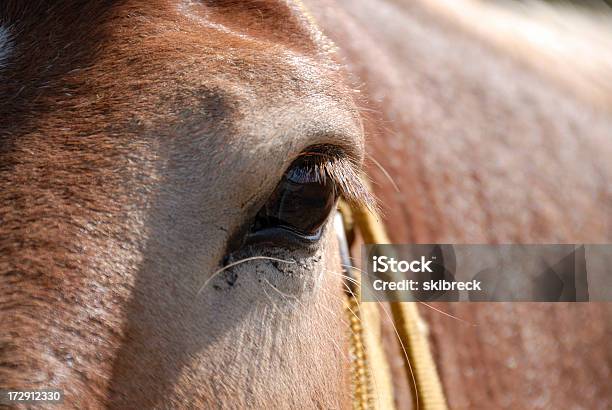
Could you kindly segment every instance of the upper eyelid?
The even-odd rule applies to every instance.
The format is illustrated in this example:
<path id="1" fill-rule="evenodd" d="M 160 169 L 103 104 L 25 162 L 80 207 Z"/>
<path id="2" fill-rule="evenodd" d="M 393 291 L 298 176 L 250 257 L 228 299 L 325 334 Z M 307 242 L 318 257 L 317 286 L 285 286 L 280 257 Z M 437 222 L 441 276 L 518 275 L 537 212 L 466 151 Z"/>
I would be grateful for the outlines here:
<path id="1" fill-rule="evenodd" d="M 328 178 L 337 186 L 339 194 L 349 203 L 356 206 L 364 206 L 371 209 L 376 209 L 376 204 L 374 198 L 367 185 L 363 180 L 363 176 L 361 170 L 361 161 L 357 162 L 354 156 L 352 156 L 341 147 L 333 145 L 315 145 L 307 148 L 299 154 L 296 160 L 302 157 L 312 157 L 316 160 L 319 157 L 321 162 L 317 165 L 316 171 L 321 179 Z M 295 160 L 286 172 L 287 172 L 296 164 Z"/>
<path id="2" fill-rule="evenodd" d="M 343 158 L 348 160 L 358 169 L 360 169 L 363 158 L 361 150 L 356 146 L 349 144 L 349 142 L 342 138 L 333 139 L 338 143 L 322 143 L 310 145 L 301 152 L 297 157 L 308 155 L 314 155 L 331 158 Z"/>

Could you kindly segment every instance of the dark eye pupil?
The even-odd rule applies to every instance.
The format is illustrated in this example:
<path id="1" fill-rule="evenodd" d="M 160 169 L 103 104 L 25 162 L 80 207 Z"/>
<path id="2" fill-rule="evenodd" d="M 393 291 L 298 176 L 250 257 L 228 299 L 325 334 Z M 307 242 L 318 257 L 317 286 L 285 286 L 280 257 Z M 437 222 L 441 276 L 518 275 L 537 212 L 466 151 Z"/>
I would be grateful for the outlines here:
<path id="1" fill-rule="evenodd" d="M 278 227 L 287 229 L 304 236 L 316 236 L 335 205 L 336 199 L 335 185 L 322 173 L 317 158 L 303 157 L 294 162 L 285 174 L 266 204 L 257 215 L 253 230 L 256 231 L 268 228 Z"/>

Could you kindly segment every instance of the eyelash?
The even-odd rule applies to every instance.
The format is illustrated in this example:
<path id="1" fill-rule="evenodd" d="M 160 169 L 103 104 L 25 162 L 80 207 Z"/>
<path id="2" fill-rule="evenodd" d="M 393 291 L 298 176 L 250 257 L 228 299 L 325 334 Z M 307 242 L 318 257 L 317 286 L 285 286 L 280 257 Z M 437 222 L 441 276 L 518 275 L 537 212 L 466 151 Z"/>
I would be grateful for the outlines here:
<path id="1" fill-rule="evenodd" d="M 314 243 L 319 239 L 324 225 L 335 206 L 338 196 L 335 183 L 323 173 L 324 169 L 320 164 L 321 157 L 304 155 L 297 158 L 288 169 L 272 194 L 256 216 L 249 233 L 251 242 L 291 242 Z"/>
<path id="2" fill-rule="evenodd" d="M 332 146 L 311 146 L 298 155 L 286 170 L 276 187 L 243 232 L 240 242 L 229 248 L 237 249 L 248 246 L 280 247 L 294 249 L 316 249 L 316 244 L 321 237 L 323 230 L 336 206 L 338 199 L 342 198 L 352 205 L 373 204 L 369 192 L 359 177 L 358 167 L 342 149 Z"/>
<path id="3" fill-rule="evenodd" d="M 328 180 L 333 179 L 328 173 L 328 169 L 333 166 L 331 161 L 322 155 L 320 156 L 315 156 L 303 155 L 303 164 L 299 167 L 290 167 L 285 174 L 285 177 L 297 183 L 317 183 L 326 184 Z"/>

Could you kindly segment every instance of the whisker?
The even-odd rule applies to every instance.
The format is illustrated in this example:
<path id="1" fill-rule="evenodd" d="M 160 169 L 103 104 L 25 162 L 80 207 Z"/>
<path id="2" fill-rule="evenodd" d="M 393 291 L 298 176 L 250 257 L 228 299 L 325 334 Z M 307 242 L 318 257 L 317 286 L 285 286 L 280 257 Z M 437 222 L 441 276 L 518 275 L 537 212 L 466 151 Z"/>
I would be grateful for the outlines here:
<path id="1" fill-rule="evenodd" d="M 376 114 L 380 114 L 383 113 L 379 110 L 367 107 L 363 107 L 361 106 L 357 109 L 362 112 L 367 112 Z"/>
<path id="2" fill-rule="evenodd" d="M 368 154 L 367 153 L 367 158 L 374 163 L 385 176 L 392 185 L 395 191 L 399 193 L 400 191 L 399 187 L 398 186 L 393 179 L 389 173 L 372 155 Z"/>
<path id="3" fill-rule="evenodd" d="M 392 323 L 393 329 L 399 342 L 410 371 L 412 381 L 415 394 L 415 399 L 416 409 L 419 410 L 419 399 L 418 390 L 417 386 L 416 379 L 412 365 L 403 342 L 400 336 L 394 321 L 382 302 L 377 298 L 377 300 L 386 315 L 388 320 Z"/>
<path id="4" fill-rule="evenodd" d="M 419 403 L 418 390 L 415 376 L 413 368 L 406 349 L 402 340 L 400 336 L 394 321 L 382 302 L 374 295 L 373 295 L 377 300 L 377 301 L 387 317 L 392 326 L 395 333 L 397 339 L 400 345 L 405 359 L 408 365 L 412 381 L 415 394 L 415 399 L 416 409 L 419 410 Z M 367 273 L 360 269 L 349 265 L 348 268 L 352 268 L 357 270 L 362 273 L 368 275 Z"/>
<path id="5" fill-rule="evenodd" d="M 443 311 L 427 303 L 422 301 L 417 302 L 439 313 L 459 321 L 474 327 L 476 327 L 479 325 L 476 323 L 470 322 L 466 320 L 462 319 L 451 314 Z"/>
<path id="6" fill-rule="evenodd" d="M 268 293 L 265 289 L 264 287 L 263 289 L 262 289 L 267 298 L 270 302 L 271 303 L 273 308 L 280 312 L 281 312 L 279 308 L 278 308 L 276 304 L 272 299 Z"/>
<path id="7" fill-rule="evenodd" d="M 346 304 L 346 307 L 357 320 L 357 321 L 363 325 L 362 319 Z M 354 337 L 357 339 L 359 338 L 348 323 L 343 322 Z M 326 269 L 324 271 L 342 276 L 346 276 L 346 275 Z M 376 391 L 378 391 L 378 387 L 376 379 L 372 378 L 374 385 Z M 347 288 L 349 292 L 354 295 L 349 287 L 343 281 L 343 285 Z M 328 291 L 326 293 L 334 297 L 338 298 L 338 296 Z M 380 406 L 380 397 L 376 397 L 377 403 Z M 351 278 L 347 277 L 349 280 L 355 280 Z"/>
<path id="8" fill-rule="evenodd" d="M 417 303 L 419 303 L 439 313 L 456 320 L 464 323 L 471 326 L 476 327 L 479 325 L 477 324 L 453 315 L 438 308 L 436 308 L 426 302 L 422 301 L 415 297 Z M 370 276 L 370 274 L 363 270 L 357 267 L 351 266 L 354 269 L 358 270 L 361 273 Z M 354 258 L 349 256 L 350 259 L 356 259 Z M 345 267 L 348 265 L 341 265 Z"/>
<path id="9" fill-rule="evenodd" d="M 197 293 L 198 297 L 203 290 L 211 280 L 224 271 L 237 265 L 247 262 L 255 260 L 269 260 L 287 263 L 292 264 L 297 263 L 294 261 L 290 261 L 272 257 L 264 256 L 254 256 L 252 257 L 248 257 L 229 264 L 222 268 L 214 272 L 204 283 L 200 288 Z"/>
<path id="10" fill-rule="evenodd" d="M 303 308 L 305 308 L 304 303 L 300 302 L 299 298 L 293 295 L 290 295 L 283 292 L 271 283 L 265 278 L 263 279 L 266 283 L 282 297 L 288 300 L 293 299 L 295 303 L 296 303 Z M 344 360 L 348 362 L 349 360 L 348 356 L 340 348 L 332 336 L 328 333 L 327 335 L 329 339 L 335 347 L 337 351 Z M 333 315 L 336 314 L 323 305 L 320 306 Z M 267 292 L 263 289 L 267 296 L 270 301 L 272 301 Z M 280 312 L 280 311 L 274 302 L 272 302 L 275 308 Z M 348 325 L 344 320 L 340 319 L 344 325 Z"/>
<path id="11" fill-rule="evenodd" d="M 323 269 L 327 272 L 330 273 L 335 274 L 341 277 L 349 280 L 354 282 L 358 285 L 358 282 L 344 274 L 327 269 Z M 354 315 L 357 320 L 361 321 L 361 318 L 355 314 L 355 312 L 347 306 L 348 310 Z M 351 289 L 349 288 L 347 284 L 343 282 L 343 286 L 348 290 L 348 292 L 355 296 Z M 330 292 L 325 292 L 334 297 L 339 298 L 338 296 Z M 321 290 L 325 291 L 325 289 L 321 287 Z"/>
<path id="12" fill-rule="evenodd" d="M 288 294 L 283 292 L 271 283 L 269 281 L 267 278 L 263 277 L 262 279 L 279 294 L 283 297 L 287 299 L 292 299 L 296 302 L 303 306 L 299 301 L 298 297 L 297 296 Z"/>

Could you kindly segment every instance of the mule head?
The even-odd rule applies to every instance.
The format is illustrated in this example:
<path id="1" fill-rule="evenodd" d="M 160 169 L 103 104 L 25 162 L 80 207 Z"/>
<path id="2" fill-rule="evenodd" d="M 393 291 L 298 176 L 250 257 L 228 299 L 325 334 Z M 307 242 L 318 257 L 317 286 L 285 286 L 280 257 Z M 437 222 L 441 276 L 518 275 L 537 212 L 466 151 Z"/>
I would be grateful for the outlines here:
<path id="1" fill-rule="evenodd" d="M 65 391 L 65 405 L 77 407 L 207 407 L 224 403 L 247 407 L 342 407 L 348 402 L 340 268 L 329 218 L 340 195 L 356 201 L 364 194 L 357 177 L 363 150 L 360 120 L 350 93 L 330 55 L 331 47 L 299 5 L 273 1 L 159 1 L 95 2 L 4 2 L 0 7 L 0 82 L 0 184 L 0 311 L 3 330 L 0 339 L 0 382 L 3 388 L 57 388 Z"/>

